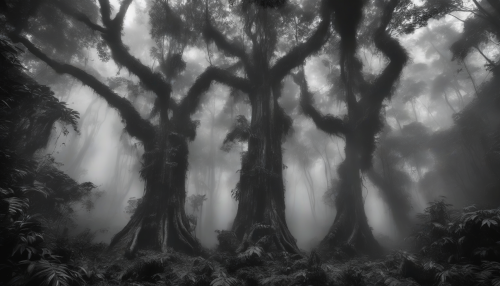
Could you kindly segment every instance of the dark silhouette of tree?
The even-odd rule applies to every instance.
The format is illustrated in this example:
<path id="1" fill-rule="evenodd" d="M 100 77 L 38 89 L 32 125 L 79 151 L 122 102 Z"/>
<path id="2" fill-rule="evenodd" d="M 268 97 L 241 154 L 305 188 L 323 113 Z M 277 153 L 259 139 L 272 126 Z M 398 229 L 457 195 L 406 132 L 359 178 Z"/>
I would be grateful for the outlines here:
<path id="1" fill-rule="evenodd" d="M 190 115 L 195 112 L 201 96 L 215 80 L 245 91 L 249 90 L 248 84 L 243 80 L 219 68 L 210 67 L 199 76 L 180 103 L 176 103 L 171 97 L 172 89 L 169 79 L 159 73 L 154 72 L 131 54 L 122 41 L 122 31 L 125 15 L 132 1 L 126 0 L 122 2 L 115 16 L 111 17 L 111 6 L 108 0 L 99 0 L 99 11 L 102 25 L 97 24 L 92 18 L 79 9 L 79 5 L 71 6 L 67 2 L 55 1 L 46 4 L 61 12 L 70 21 L 84 24 L 87 28 L 101 36 L 104 44 L 109 49 L 110 57 L 119 65 L 138 77 L 144 87 L 155 94 L 156 98 L 154 110 L 158 118 L 158 126 L 141 117 L 128 99 L 120 96 L 94 76 L 75 66 L 56 60 L 40 49 L 27 37 L 23 35 L 24 22 L 18 22 L 14 12 L 26 2 L 16 5 L 7 3 L 7 12 L 12 12 L 8 17 L 14 29 L 9 36 L 16 42 L 23 44 L 31 53 L 58 73 L 70 75 L 91 88 L 119 113 L 123 120 L 126 132 L 140 141 L 144 147 L 143 164 L 141 176 L 145 181 L 145 189 L 141 204 L 137 208 L 129 222 L 111 241 L 110 248 L 123 251 L 127 254 L 134 254 L 137 249 L 148 248 L 166 251 L 168 246 L 187 253 L 195 253 L 200 251 L 200 246 L 191 231 L 184 207 L 185 201 L 185 185 L 188 151 L 187 142 L 194 139 L 197 123 L 190 120 Z M 179 72 L 178 67 L 169 71 Z M 180 61 L 169 61 L 175 65 Z"/>
<path id="2" fill-rule="evenodd" d="M 323 115 L 313 107 L 313 98 L 308 88 L 303 69 L 293 78 L 301 88 L 301 106 L 305 115 L 311 118 L 319 129 L 331 135 L 343 136 L 346 142 L 345 151 L 345 159 L 338 168 L 338 176 L 336 204 L 337 211 L 334 223 L 320 245 L 327 248 L 344 243 L 351 245 L 360 252 L 375 254 L 379 247 L 368 224 L 363 202 L 361 180 L 361 173 L 369 170 L 372 163 L 372 155 L 376 147 L 375 138 L 383 126 L 381 119 L 381 112 L 384 99 L 390 99 L 392 90 L 402 71 L 408 59 L 405 51 L 397 40 L 393 38 L 387 28 L 400 1 L 396 0 L 391 0 L 381 4 L 382 13 L 378 26 L 373 34 L 373 40 L 376 46 L 390 61 L 377 78 L 371 82 L 365 81 L 361 72 L 362 64 L 356 57 L 358 27 L 362 19 L 362 12 L 365 1 L 339 1 L 332 5 L 334 13 L 334 26 L 340 37 L 340 59 L 341 77 L 345 94 L 345 99 L 348 112 L 346 117 L 342 119 L 329 115 Z"/>
<path id="3" fill-rule="evenodd" d="M 225 141 L 226 145 L 235 140 L 248 141 L 248 151 L 243 154 L 241 161 L 240 180 L 233 193 L 238 202 L 238 210 L 232 228 L 239 239 L 245 241 L 259 237 L 259 231 L 254 231 L 256 225 L 265 225 L 273 230 L 273 241 L 276 248 L 283 251 L 299 253 L 295 240 L 288 228 L 285 217 L 282 151 L 282 136 L 288 132 L 291 125 L 291 118 L 285 114 L 278 101 L 281 95 L 281 85 L 284 78 L 291 70 L 301 65 L 306 58 L 320 49 L 329 35 L 330 14 L 327 1 L 322 1 L 319 24 L 306 40 L 292 48 L 283 56 L 275 60 L 273 65 L 274 55 L 277 51 L 278 32 L 286 28 L 280 11 L 243 1 L 236 9 L 243 20 L 245 40 L 229 40 L 207 19 L 207 25 L 204 34 L 207 40 L 212 41 L 229 57 L 237 58 L 242 64 L 242 69 L 246 77 L 245 82 L 250 88 L 246 90 L 251 106 L 251 121 L 240 117 L 235 127 L 244 127 L 244 131 L 237 128 L 229 133 Z M 249 52 L 245 47 L 245 43 L 250 46 Z"/>

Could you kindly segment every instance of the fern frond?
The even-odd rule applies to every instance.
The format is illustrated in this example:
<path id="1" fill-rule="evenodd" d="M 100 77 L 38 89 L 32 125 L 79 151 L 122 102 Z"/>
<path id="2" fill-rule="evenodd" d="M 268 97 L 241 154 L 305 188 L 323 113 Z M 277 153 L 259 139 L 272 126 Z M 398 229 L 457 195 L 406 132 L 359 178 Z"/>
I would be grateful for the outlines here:
<path id="1" fill-rule="evenodd" d="M 264 252 L 265 251 L 261 248 L 263 247 L 255 246 L 249 246 L 247 250 L 242 253 L 241 253 L 237 256 L 242 259 L 250 259 L 254 257 L 261 258 Z"/>
<path id="2" fill-rule="evenodd" d="M 78 284 L 83 284 L 84 282 L 81 276 L 78 272 L 71 270 L 67 265 L 58 263 L 54 261 L 50 261 L 42 259 L 41 260 L 34 262 L 25 261 L 24 263 L 28 263 L 27 271 L 29 278 L 27 284 L 46 286 L 66 286 Z"/>
<path id="3" fill-rule="evenodd" d="M 222 271 L 221 271 L 216 274 L 215 275 L 216 278 L 209 284 L 212 286 L 237 286 L 239 282 L 237 279 L 227 276 L 227 274 Z"/>

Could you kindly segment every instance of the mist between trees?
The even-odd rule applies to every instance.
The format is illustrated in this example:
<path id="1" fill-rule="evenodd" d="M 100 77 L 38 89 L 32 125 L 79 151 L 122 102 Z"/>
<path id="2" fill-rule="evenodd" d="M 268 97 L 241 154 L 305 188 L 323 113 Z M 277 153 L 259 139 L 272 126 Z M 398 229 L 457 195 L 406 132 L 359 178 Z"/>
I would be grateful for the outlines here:
<path id="1" fill-rule="evenodd" d="M 262 249 L 299 256 L 316 248 L 322 259 L 340 254 L 380 256 L 386 249 L 406 247 L 405 238 L 413 234 L 420 220 L 417 214 L 451 206 L 458 209 L 472 205 L 479 209 L 497 208 L 500 202 L 500 105 L 498 97 L 500 5 L 497 0 L 467 1 L 355 0 L 348 1 L 254 0 L 218 1 L 144 0 L 16 1 L 0 0 L 2 71 L 2 154 L 5 158 L 5 174 L 11 174 L 1 185 L 8 217 L 12 222 L 36 213 L 43 215 L 47 236 L 56 241 L 87 232 L 89 243 L 105 243 L 108 255 L 133 259 L 145 251 L 205 256 L 209 248 L 220 247 L 225 236 L 234 238 L 234 253 L 246 253 Z M 31 187 L 44 194 L 24 194 Z M 12 211 L 14 197 L 23 202 Z M 448 216 L 445 223 L 459 223 Z"/>

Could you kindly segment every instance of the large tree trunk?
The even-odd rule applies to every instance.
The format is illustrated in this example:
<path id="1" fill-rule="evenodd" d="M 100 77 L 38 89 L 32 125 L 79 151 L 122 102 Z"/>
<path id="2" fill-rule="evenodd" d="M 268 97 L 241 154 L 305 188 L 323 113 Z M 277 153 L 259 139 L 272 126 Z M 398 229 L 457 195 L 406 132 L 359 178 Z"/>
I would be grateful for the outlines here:
<path id="1" fill-rule="evenodd" d="M 138 249 L 151 249 L 166 252 L 168 247 L 189 254 L 196 254 L 200 252 L 201 248 L 191 229 L 185 211 L 185 183 L 188 166 L 188 151 L 187 140 L 184 136 L 169 131 L 169 126 L 167 111 L 161 111 L 160 119 L 161 125 L 156 146 L 145 146 L 144 167 L 141 174 L 146 183 L 145 191 L 142 201 L 126 226 L 111 240 L 110 249 L 119 251 L 124 250 L 126 255 L 133 256 Z"/>
<path id="2" fill-rule="evenodd" d="M 263 85 L 252 99 L 251 135 L 248 142 L 248 150 L 242 159 L 242 165 L 239 185 L 238 210 L 232 229 L 243 242 L 250 241 L 255 242 L 263 236 L 264 232 L 254 231 L 256 225 L 266 225 L 271 227 L 273 232 L 272 236 L 274 244 L 278 250 L 295 253 L 299 253 L 295 240 L 288 228 L 285 216 L 285 207 L 281 139 L 283 134 L 281 120 L 277 115 L 279 106 L 273 95 L 270 85 Z"/>
<path id="3" fill-rule="evenodd" d="M 339 181 L 336 202 L 337 213 L 334 222 L 327 235 L 321 243 L 320 247 L 324 247 L 328 248 L 341 246 L 344 242 L 351 246 L 360 253 L 372 254 L 376 254 L 380 249 L 378 242 L 376 241 L 368 224 L 367 217 L 365 212 L 362 194 L 361 169 L 360 168 L 359 155 L 356 149 L 356 139 L 352 133 L 348 133 L 346 136 L 345 158 L 339 167 L 338 171 Z"/>

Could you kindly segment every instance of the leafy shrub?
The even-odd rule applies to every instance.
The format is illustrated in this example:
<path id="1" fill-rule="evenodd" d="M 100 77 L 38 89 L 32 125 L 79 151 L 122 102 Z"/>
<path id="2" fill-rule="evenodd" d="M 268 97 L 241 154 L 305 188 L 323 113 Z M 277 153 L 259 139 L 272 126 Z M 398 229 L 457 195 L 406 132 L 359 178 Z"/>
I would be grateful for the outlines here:
<path id="1" fill-rule="evenodd" d="M 94 241 L 95 237 L 98 232 L 103 232 L 103 230 L 96 231 L 92 231 L 88 228 L 77 234 L 78 235 L 70 236 L 67 232 L 67 227 L 64 231 L 56 236 L 58 237 L 50 237 L 50 248 L 55 254 L 61 256 L 61 261 L 67 262 L 71 259 L 81 259 L 86 258 L 92 260 L 98 259 L 106 248 L 106 244 L 102 243 L 95 243 Z"/>
<path id="2" fill-rule="evenodd" d="M 272 276 L 264 278 L 260 280 L 259 281 L 259 285 L 268 286 L 279 286 L 284 285 L 282 286 L 288 285 L 292 285 L 293 281 L 294 280 L 290 277 L 286 275 L 272 275 Z"/>
<path id="3" fill-rule="evenodd" d="M 483 286 L 496 281 L 500 282 L 500 274 L 495 263 L 500 260 L 500 208 L 487 210 L 477 210 L 475 206 L 466 207 L 461 211 L 454 211 L 449 209 L 450 205 L 445 203 L 443 198 L 442 200 L 431 203 L 420 218 L 422 222 L 417 232 L 413 234 L 411 238 L 419 249 L 421 254 L 431 260 L 425 263 L 406 259 L 402 272 L 408 277 L 412 277 L 419 282 L 426 275 L 432 277 L 425 280 L 431 280 L 440 285 L 476 285 L 477 281 L 483 281 Z"/>
<path id="4" fill-rule="evenodd" d="M 213 277 L 215 277 L 214 278 L 210 284 L 210 286 L 235 286 L 239 285 L 239 281 L 237 279 L 230 277 L 225 273 L 222 271 L 218 271 L 220 272 L 215 273 Z"/>
<path id="5" fill-rule="evenodd" d="M 86 269 L 82 267 L 80 269 L 82 273 L 82 277 L 87 283 L 94 284 L 99 282 L 105 280 L 105 276 L 104 274 L 99 272 L 96 268 L 94 268 L 87 270 Z"/>
<path id="6" fill-rule="evenodd" d="M 41 259 L 33 262 L 27 261 L 22 261 L 21 264 L 27 265 L 27 274 L 23 276 L 16 276 L 8 283 L 15 285 L 37 286 L 40 285 L 54 286 L 65 285 L 76 285 L 85 283 L 82 276 L 68 265 L 59 263 L 57 260 L 49 260 Z"/>
<path id="7" fill-rule="evenodd" d="M 0 110 L 0 171 L 3 175 L 0 179 L 0 284 L 23 285 L 79 285 L 84 283 L 76 267 L 62 263 L 60 258 L 48 249 L 50 237 L 46 235 L 46 226 L 51 226 L 46 221 L 52 219 L 49 214 L 57 212 L 63 209 L 71 210 L 71 203 L 83 200 L 95 186 L 90 183 L 79 184 L 57 169 L 57 165 L 50 156 L 39 159 L 35 157 L 36 152 L 47 145 L 55 123 L 60 121 L 63 135 L 70 133 L 67 126 L 71 126 L 78 133 L 77 122 L 79 115 L 57 99 L 49 88 L 38 84 L 24 73 L 22 66 L 17 58 L 20 52 L 6 37 L 0 34 L 0 87 L 2 98 Z M 32 215 L 32 213 L 42 213 L 44 217 Z M 65 188 L 72 185 L 76 188 Z"/>
<path id="8" fill-rule="evenodd" d="M 161 259 L 141 259 L 136 262 L 126 270 L 122 276 L 121 280 L 123 281 L 127 280 L 138 281 L 149 281 L 154 282 L 154 277 L 155 275 L 163 272 L 166 266 L 165 262 Z"/>
<path id="9" fill-rule="evenodd" d="M 0 255 L 0 282 L 8 283 L 12 285 L 67 285 L 74 284 L 82 280 L 78 272 L 67 265 L 63 264 L 53 255 L 49 249 L 45 248 L 43 242 L 42 227 L 36 216 L 31 216 L 27 214 L 29 200 L 25 197 L 26 189 L 21 187 L 17 192 L 10 189 L 0 189 L 0 200 L 6 207 L 1 211 L 2 221 L 0 225 Z"/>
<path id="10" fill-rule="evenodd" d="M 358 267 L 352 266 L 344 270 L 341 274 L 339 279 L 343 286 L 344 285 L 359 286 L 367 284 L 364 281 L 363 277 L 362 272 Z"/>
<path id="11" fill-rule="evenodd" d="M 193 262 L 192 271 L 192 272 L 198 275 L 204 275 L 210 277 L 214 272 L 214 267 L 211 262 L 208 261 L 202 258 L 198 258 Z"/>
<path id="12" fill-rule="evenodd" d="M 247 250 L 239 254 L 238 257 L 239 258 L 243 260 L 249 261 L 250 260 L 257 260 L 263 256 L 264 250 L 261 248 L 263 247 L 255 246 L 251 246 L 247 248 Z"/>
<path id="13" fill-rule="evenodd" d="M 239 243 L 235 233 L 231 231 L 219 230 L 214 230 L 217 234 L 217 239 L 219 243 L 217 246 L 217 250 L 221 252 L 234 253 L 235 253 L 238 247 Z"/>
<path id="14" fill-rule="evenodd" d="M 477 263 L 483 260 L 498 260 L 500 257 L 500 249 L 497 243 L 500 239 L 500 209 L 484 210 L 475 210 L 474 206 L 464 208 L 461 213 L 455 212 L 452 216 L 443 201 L 432 203 L 430 207 L 426 209 L 426 214 L 420 217 L 424 222 L 417 233 L 412 237 L 420 248 L 421 253 L 425 255 L 441 261 L 446 261 L 451 263 L 461 261 L 473 261 Z"/>
<path id="15" fill-rule="evenodd" d="M 480 285 L 487 285 L 492 284 L 490 285 L 496 286 L 500 285 L 500 263 L 498 262 L 488 261 L 482 263 L 480 268 L 480 272 L 477 272 L 476 275 L 477 280 L 482 284 Z M 477 267 L 476 269 L 472 269 L 474 270 L 478 270 Z"/>

